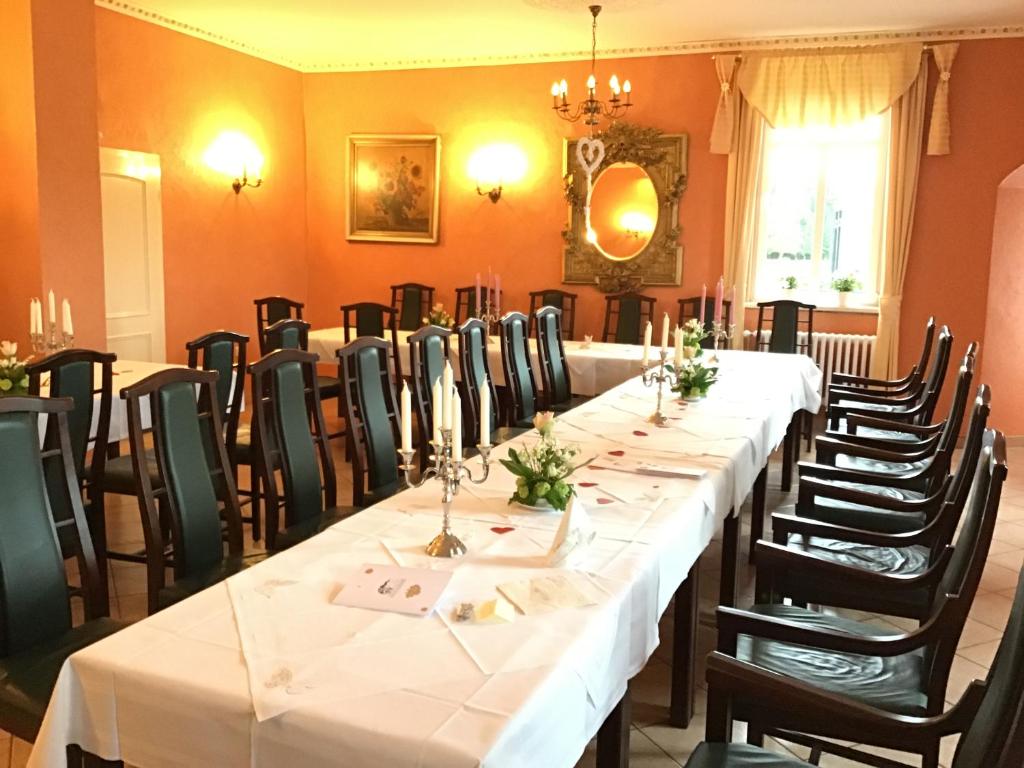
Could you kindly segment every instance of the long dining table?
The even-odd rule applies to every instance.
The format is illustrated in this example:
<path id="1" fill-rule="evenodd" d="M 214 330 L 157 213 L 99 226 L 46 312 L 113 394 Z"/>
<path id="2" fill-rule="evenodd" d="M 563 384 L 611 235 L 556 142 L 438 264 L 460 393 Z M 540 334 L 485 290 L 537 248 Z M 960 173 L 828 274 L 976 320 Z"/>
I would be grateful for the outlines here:
<path id="1" fill-rule="evenodd" d="M 636 375 L 642 356 L 642 346 L 592 341 L 563 340 L 566 362 L 570 372 L 574 394 L 586 396 L 598 395 Z M 317 354 L 322 363 L 336 363 L 336 351 L 345 346 L 344 327 L 311 330 L 308 337 L 308 350 Z M 495 384 L 502 387 L 505 383 L 499 336 L 491 336 L 487 343 L 489 369 Z M 412 332 L 398 331 L 399 356 L 403 373 L 411 372 L 410 351 L 407 341 Z M 536 382 L 541 383 L 540 366 L 536 340 L 531 338 L 531 361 Z M 452 366 L 458 376 L 459 347 L 457 334 L 452 334 L 451 341 Z M 356 336 L 353 329 L 351 339 Z"/>
<path id="2" fill-rule="evenodd" d="M 556 438 L 580 446 L 579 467 L 573 476 L 578 502 L 589 514 L 596 536 L 571 565 L 551 566 L 547 556 L 561 516 L 508 505 L 516 479 L 495 460 L 537 438 L 531 433 L 494 448 L 486 482 L 464 482 L 453 506 L 453 529 L 469 547 L 466 556 L 450 560 L 427 557 L 423 547 L 440 530 L 440 488 L 434 480 L 399 493 L 292 548 L 71 656 L 63 667 L 28 765 L 60 765 L 67 745 L 142 768 L 176 765 L 269 766 L 573 766 L 596 734 L 599 765 L 621 765 L 628 754 L 628 681 L 642 669 L 659 643 L 659 619 L 676 595 L 672 677 L 688 666 L 691 698 L 697 564 L 716 532 L 734 520 L 798 411 L 819 409 L 820 372 L 806 356 L 722 351 L 719 380 L 704 401 L 665 400 L 666 427 L 648 424 L 656 394 L 635 376 L 557 419 Z M 340 606 L 333 601 L 359 572 L 378 564 L 451 571 L 451 579 L 434 612 L 425 617 Z M 457 606 L 494 599 L 499 585 L 553 580 L 578 597 L 573 607 L 517 614 L 510 623 L 457 622 Z M 477 479 L 484 471 L 479 456 L 465 462 Z M 685 633 L 677 622 L 689 611 Z"/>

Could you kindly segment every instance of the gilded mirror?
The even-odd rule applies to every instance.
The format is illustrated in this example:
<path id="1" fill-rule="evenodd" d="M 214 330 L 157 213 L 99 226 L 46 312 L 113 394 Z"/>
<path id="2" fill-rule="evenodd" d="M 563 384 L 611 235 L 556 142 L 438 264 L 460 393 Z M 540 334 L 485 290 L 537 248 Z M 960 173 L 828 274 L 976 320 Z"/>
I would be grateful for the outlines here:
<path id="1" fill-rule="evenodd" d="M 587 240 L 585 215 L 586 197 L 586 176 L 576 163 L 576 139 L 566 139 L 564 159 L 566 199 L 569 205 L 569 223 L 562 233 L 565 244 L 562 280 L 567 283 L 596 284 L 601 291 L 610 292 L 634 290 L 645 285 L 679 285 L 682 277 L 682 247 L 679 241 L 678 202 L 686 186 L 687 135 L 683 134 L 663 134 L 660 130 L 619 122 L 596 134 L 605 144 L 605 157 L 594 173 L 591 200 L 591 227 L 594 231 L 593 243 Z"/>

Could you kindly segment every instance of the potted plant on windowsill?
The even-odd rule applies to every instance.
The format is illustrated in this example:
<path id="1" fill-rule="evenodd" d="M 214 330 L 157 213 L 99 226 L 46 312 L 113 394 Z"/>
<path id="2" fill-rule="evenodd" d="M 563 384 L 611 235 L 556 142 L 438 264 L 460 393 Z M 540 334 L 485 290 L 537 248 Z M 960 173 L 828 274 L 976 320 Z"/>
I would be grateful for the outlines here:
<path id="1" fill-rule="evenodd" d="M 832 287 L 837 293 L 837 306 L 845 309 L 848 305 L 848 298 L 851 293 L 860 289 L 862 284 L 853 276 L 849 276 L 833 278 Z"/>
<path id="2" fill-rule="evenodd" d="M 798 288 L 798 281 L 796 276 L 791 275 L 783 278 L 782 281 L 782 293 L 784 297 L 788 299 L 791 298 Z"/>

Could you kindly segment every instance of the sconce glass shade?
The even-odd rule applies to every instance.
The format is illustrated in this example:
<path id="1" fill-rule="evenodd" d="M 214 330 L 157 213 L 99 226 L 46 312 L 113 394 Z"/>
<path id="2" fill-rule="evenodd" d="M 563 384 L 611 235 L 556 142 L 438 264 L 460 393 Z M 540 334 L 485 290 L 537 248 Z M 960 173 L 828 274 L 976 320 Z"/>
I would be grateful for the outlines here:
<path id="1" fill-rule="evenodd" d="M 521 181 L 525 176 L 528 164 L 526 155 L 521 148 L 513 144 L 503 143 L 494 143 L 479 148 L 470 157 L 468 163 L 468 175 L 476 183 L 479 194 L 488 194 L 495 203 L 499 197 L 503 186 Z"/>
<path id="2" fill-rule="evenodd" d="M 218 135 L 203 154 L 203 163 L 213 170 L 224 174 L 237 181 L 247 182 L 248 186 L 257 186 L 262 179 L 264 157 L 255 143 L 246 135 L 237 131 L 224 131 Z"/>

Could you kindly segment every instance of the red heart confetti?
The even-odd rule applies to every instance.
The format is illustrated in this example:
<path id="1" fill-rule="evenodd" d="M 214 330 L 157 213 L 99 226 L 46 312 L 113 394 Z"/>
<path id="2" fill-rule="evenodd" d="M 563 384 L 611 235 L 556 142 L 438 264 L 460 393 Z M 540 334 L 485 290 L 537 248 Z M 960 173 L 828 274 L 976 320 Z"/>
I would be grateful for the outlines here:
<path id="1" fill-rule="evenodd" d="M 577 484 L 581 487 L 585 487 L 587 488 L 591 487 L 595 487 L 597 484 L 593 482 L 581 482 Z"/>
<path id="2" fill-rule="evenodd" d="M 614 503 L 614 500 L 609 498 L 598 498 L 596 503 L 603 504 L 610 504 Z"/>
<path id="3" fill-rule="evenodd" d="M 497 534 L 502 535 L 515 530 L 515 527 L 504 526 L 506 527 L 493 527 L 489 530 Z"/>
<path id="4" fill-rule="evenodd" d="M 621 450 L 615 450 L 607 452 L 610 455 L 620 457 L 625 455 L 625 451 Z"/>
<path id="5" fill-rule="evenodd" d="M 647 432 L 636 430 L 632 432 L 634 436 L 643 437 L 649 436 Z"/>

